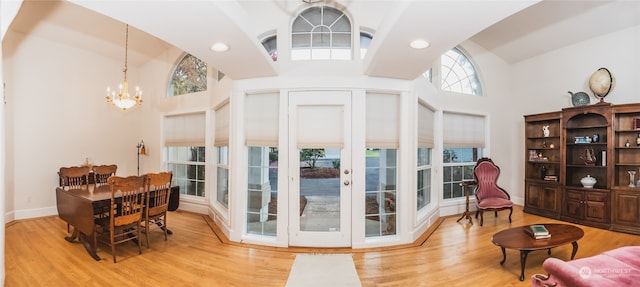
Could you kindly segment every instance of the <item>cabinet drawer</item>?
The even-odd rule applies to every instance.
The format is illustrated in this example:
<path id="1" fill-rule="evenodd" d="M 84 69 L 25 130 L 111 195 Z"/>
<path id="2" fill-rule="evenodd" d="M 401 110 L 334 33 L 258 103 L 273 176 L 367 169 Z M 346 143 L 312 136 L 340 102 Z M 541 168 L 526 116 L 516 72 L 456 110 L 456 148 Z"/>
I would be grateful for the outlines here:
<path id="1" fill-rule="evenodd" d="M 604 202 L 607 200 L 607 196 L 605 193 L 593 192 L 590 192 L 586 193 L 586 200 L 589 201 L 593 201 Z"/>
<path id="2" fill-rule="evenodd" d="M 572 191 L 566 191 L 566 196 L 568 200 L 582 200 L 583 196 L 584 195 L 580 192 Z"/>

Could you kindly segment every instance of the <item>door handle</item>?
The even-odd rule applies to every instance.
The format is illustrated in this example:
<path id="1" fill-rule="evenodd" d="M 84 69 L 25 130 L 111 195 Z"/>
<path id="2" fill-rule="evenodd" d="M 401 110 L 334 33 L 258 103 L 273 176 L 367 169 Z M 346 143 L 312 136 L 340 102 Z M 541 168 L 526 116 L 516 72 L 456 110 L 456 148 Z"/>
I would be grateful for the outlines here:
<path id="1" fill-rule="evenodd" d="M 344 169 L 344 174 L 348 175 L 350 172 L 347 168 L 345 171 Z"/>
<path id="2" fill-rule="evenodd" d="M 346 180 L 342 183 L 346 186 L 348 186 L 350 183 L 350 181 Z"/>

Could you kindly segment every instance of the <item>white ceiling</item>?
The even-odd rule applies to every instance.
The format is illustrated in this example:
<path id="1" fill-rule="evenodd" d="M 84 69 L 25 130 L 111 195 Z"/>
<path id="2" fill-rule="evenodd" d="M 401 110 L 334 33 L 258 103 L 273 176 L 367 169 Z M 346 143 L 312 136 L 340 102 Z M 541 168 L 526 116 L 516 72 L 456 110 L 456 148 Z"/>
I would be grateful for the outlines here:
<path id="1" fill-rule="evenodd" d="M 367 75 L 405 79 L 413 79 L 429 68 L 433 60 L 452 47 L 468 39 L 484 47 L 511 64 L 555 49 L 601 35 L 640 24 L 640 1 L 580 1 L 576 0 L 516 1 L 482 0 L 478 1 L 410 0 L 401 1 L 383 0 L 324 0 L 345 10 L 355 25 L 374 31 L 374 37 L 364 62 L 364 71 Z M 273 63 L 260 43 L 260 38 L 287 25 L 296 14 L 309 5 L 299 0 L 195 1 L 103 1 L 74 0 L 70 2 L 53 0 L 45 1 L 28 0 L 24 2 L 9 30 L 37 36 L 96 51 L 114 59 L 124 59 L 124 23 L 130 23 L 129 62 L 135 65 L 143 64 L 173 46 L 188 52 L 212 65 L 234 79 L 242 79 L 277 75 L 277 63 Z M 433 44 L 427 50 L 415 50 L 408 47 L 408 43 L 415 38 L 424 38 Z M 230 45 L 231 49 L 224 53 L 214 53 L 208 48 L 219 40 Z"/>

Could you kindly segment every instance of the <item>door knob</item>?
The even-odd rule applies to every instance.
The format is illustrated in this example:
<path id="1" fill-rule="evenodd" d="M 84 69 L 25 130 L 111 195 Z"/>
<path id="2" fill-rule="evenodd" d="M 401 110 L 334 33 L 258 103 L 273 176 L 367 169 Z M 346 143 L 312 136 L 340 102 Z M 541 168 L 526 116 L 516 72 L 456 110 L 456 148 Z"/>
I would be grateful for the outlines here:
<path id="1" fill-rule="evenodd" d="M 349 174 L 350 172 L 348 169 L 346 170 L 344 170 L 344 174 Z"/>
<path id="2" fill-rule="evenodd" d="M 347 186 L 351 183 L 347 180 L 346 180 L 342 183 L 346 186 Z"/>

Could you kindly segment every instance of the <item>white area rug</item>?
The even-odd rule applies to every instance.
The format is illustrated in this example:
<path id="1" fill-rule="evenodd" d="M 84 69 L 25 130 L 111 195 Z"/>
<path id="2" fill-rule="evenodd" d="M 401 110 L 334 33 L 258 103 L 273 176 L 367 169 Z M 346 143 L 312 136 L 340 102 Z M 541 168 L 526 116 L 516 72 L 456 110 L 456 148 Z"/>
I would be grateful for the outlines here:
<path id="1" fill-rule="evenodd" d="M 332 287 L 345 286 L 349 287 L 354 286 L 362 286 L 359 279 L 351 254 L 297 254 L 286 285 L 288 287 L 300 287 L 298 286 L 311 287 L 320 286 L 325 287 L 330 286 Z"/>

